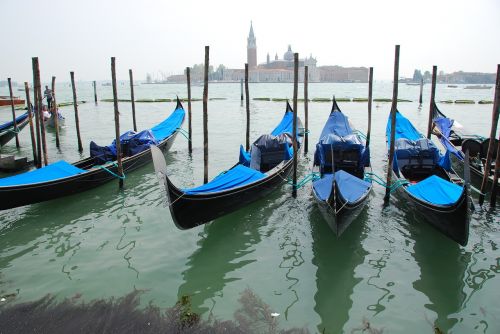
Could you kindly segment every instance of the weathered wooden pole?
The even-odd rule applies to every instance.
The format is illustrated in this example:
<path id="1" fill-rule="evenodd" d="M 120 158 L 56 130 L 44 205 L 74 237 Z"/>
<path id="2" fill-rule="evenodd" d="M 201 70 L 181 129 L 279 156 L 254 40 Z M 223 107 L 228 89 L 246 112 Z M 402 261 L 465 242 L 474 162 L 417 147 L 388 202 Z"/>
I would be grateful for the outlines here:
<path id="1" fill-rule="evenodd" d="M 96 81 L 93 81 L 94 94 L 95 104 L 96 105 L 98 105 L 97 93 L 96 88 Z"/>
<path id="2" fill-rule="evenodd" d="M 304 155 L 306 156 L 308 152 L 308 66 L 304 66 L 304 108 L 305 116 L 304 135 Z"/>
<path id="3" fill-rule="evenodd" d="M 427 135 L 427 139 L 431 138 L 433 119 L 433 109 L 435 101 L 436 82 L 437 72 L 437 66 L 433 66 L 432 80 L 431 87 L 431 95 L 430 100 L 429 115 L 428 122 Z"/>
<path id="4" fill-rule="evenodd" d="M 191 98 L 191 84 L 190 71 L 190 67 L 187 67 L 186 70 L 187 82 L 188 102 L 188 152 L 192 154 L 192 119 Z"/>
<path id="5" fill-rule="evenodd" d="M 297 107 L 298 85 L 298 70 L 299 54 L 294 52 L 294 80 L 293 103 L 293 161 L 293 177 L 292 181 L 293 185 L 292 191 L 292 195 L 295 199 L 297 195 L 297 161 L 298 157 L 297 130 Z"/>
<path id="6" fill-rule="evenodd" d="M 248 63 L 246 63 L 245 66 L 245 85 L 246 105 L 246 151 L 248 152 L 250 149 L 250 142 L 249 138 L 250 134 L 250 106 L 249 97 L 248 76 Z"/>
<path id="7" fill-rule="evenodd" d="M 33 152 L 33 158 L 35 166 L 37 166 L 38 157 L 37 156 L 37 149 L 35 135 L 33 124 L 32 115 L 33 110 L 32 109 L 30 98 L 28 82 L 24 83 L 25 88 L 28 116 L 30 129 L 31 141 Z"/>
<path id="8" fill-rule="evenodd" d="M 42 95 L 40 77 L 39 64 L 37 56 L 35 59 L 35 76 L 36 84 L 35 88 L 37 91 L 37 111 L 39 119 L 40 126 L 41 140 L 41 146 L 43 154 L 43 161 L 45 166 L 49 165 L 48 164 L 48 158 L 45 131 L 44 117 L 42 107 Z M 41 167 L 41 160 L 40 165 Z"/>
<path id="9" fill-rule="evenodd" d="M 204 143 L 204 183 L 208 183 L 208 80 L 209 58 L 209 46 L 205 46 L 205 54 L 204 75 L 204 79 L 203 102 L 203 133 L 204 139 L 203 137 Z"/>
<path id="10" fill-rule="evenodd" d="M 133 129 L 136 133 L 137 131 L 136 121 L 135 110 L 135 100 L 134 96 L 133 79 L 133 74 L 132 69 L 129 69 L 130 84 L 131 96 L 132 111 L 133 121 Z"/>
<path id="11" fill-rule="evenodd" d="M 373 79 L 373 67 L 369 67 L 369 76 L 368 97 L 368 126 L 366 138 L 366 145 L 368 148 L 370 143 L 371 129 L 372 107 Z"/>
<path id="12" fill-rule="evenodd" d="M 122 156 L 121 152 L 120 131 L 119 116 L 118 101 L 116 80 L 115 65 L 115 57 L 111 57 L 111 62 L 112 82 L 113 90 L 114 112 L 115 134 L 116 153 L 117 157 L 117 162 L 118 168 L 117 166 L 118 175 L 120 176 L 119 181 L 119 188 L 123 188 L 123 175 Z M 131 70 L 129 73 L 131 74 Z"/>
<path id="13" fill-rule="evenodd" d="M 72 71 L 70 72 L 73 97 L 74 108 L 75 116 L 75 122 L 77 135 L 78 147 L 78 151 L 81 152 L 83 151 L 82 143 L 80 133 L 79 123 L 78 108 L 76 90 L 74 78 L 74 72 Z"/>
<path id="14" fill-rule="evenodd" d="M 497 153 L 495 163 L 495 169 L 494 173 L 492 189 L 491 188 L 490 206 L 495 208 L 496 204 L 496 199 L 498 188 L 497 190 L 498 184 L 498 179 L 500 172 L 500 137 L 498 140 L 497 151 Z"/>
<path id="15" fill-rule="evenodd" d="M 495 143 L 496 133 L 498 122 L 499 115 L 500 111 L 500 63 L 497 66 L 497 73 L 495 89 L 495 94 L 492 115 L 492 123 L 490 132 L 489 141 L 488 151 L 487 155 L 486 162 L 483 169 L 483 178 L 480 191 L 481 193 L 479 197 L 479 204 L 482 205 L 484 201 L 484 195 L 486 191 L 489 176 L 490 172 L 493 153 Z M 496 155 L 500 154 L 498 151 Z"/>
<path id="16" fill-rule="evenodd" d="M 41 118 L 40 115 L 42 114 L 40 113 L 41 109 L 41 98 L 39 95 L 39 91 L 41 94 L 39 75 L 40 75 L 39 70 L 38 57 L 33 57 L 32 60 L 33 78 L 34 96 L 35 118 L 36 131 L 37 147 L 37 159 L 36 164 L 37 168 L 42 168 L 42 149 L 40 127 L 40 122 L 43 122 L 43 113 Z"/>
<path id="17" fill-rule="evenodd" d="M 240 86 L 241 98 L 241 102 L 243 102 L 244 98 L 243 83 L 243 79 L 240 79 Z"/>
<path id="18" fill-rule="evenodd" d="M 387 176 L 386 191 L 384 200 L 387 202 L 389 199 L 391 191 L 391 181 L 393 170 L 393 164 L 395 145 L 396 116 L 397 108 L 398 87 L 399 69 L 399 62 L 400 46 L 396 44 L 395 49 L 395 61 L 394 66 L 393 89 L 393 93 L 391 111 L 391 128 L 390 147 L 388 163 L 387 170 Z"/>
<path id="19" fill-rule="evenodd" d="M 419 102 L 420 105 L 422 105 L 423 101 L 423 84 L 424 86 L 423 78 L 421 78 L 420 87 Z"/>
<path id="20" fill-rule="evenodd" d="M 20 146 L 18 136 L 18 131 L 16 117 L 14 103 L 14 99 L 13 95 L 11 82 L 11 78 L 8 78 L 9 93 L 10 95 L 11 105 L 13 121 L 15 135 L 16 147 L 19 148 Z"/>
<path id="21" fill-rule="evenodd" d="M 56 138 L 56 147 L 59 148 L 60 146 L 59 129 L 58 122 L 59 120 L 58 115 L 58 109 L 56 101 L 55 87 L 55 83 L 56 77 L 52 75 L 52 82 L 51 86 L 52 90 L 52 117 L 54 117 L 54 122 Z"/>

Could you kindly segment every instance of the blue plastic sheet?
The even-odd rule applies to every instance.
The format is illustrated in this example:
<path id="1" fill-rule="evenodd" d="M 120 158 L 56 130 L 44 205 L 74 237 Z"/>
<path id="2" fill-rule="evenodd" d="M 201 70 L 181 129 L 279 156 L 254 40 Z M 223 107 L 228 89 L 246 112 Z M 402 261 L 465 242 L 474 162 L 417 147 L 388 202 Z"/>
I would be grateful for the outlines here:
<path id="1" fill-rule="evenodd" d="M 1 125 L 0 126 L 0 131 L 2 131 L 11 127 L 13 127 L 14 123 L 13 121 L 10 121 L 5 123 Z M 16 123 L 18 124 L 23 121 L 28 117 L 28 112 L 25 113 L 17 117 L 16 118 Z"/>
<path id="2" fill-rule="evenodd" d="M 159 142 L 163 141 L 165 139 L 174 133 L 181 125 L 183 121 L 185 116 L 185 112 L 183 108 L 178 108 L 165 120 L 151 129 L 155 139 Z"/>
<path id="3" fill-rule="evenodd" d="M 435 175 L 433 175 L 415 184 L 408 186 L 407 189 L 409 193 L 418 198 L 427 202 L 438 205 L 451 206 L 457 202 L 463 191 L 463 187 L 457 185 L 441 178 Z"/>
<path id="4" fill-rule="evenodd" d="M 271 135 L 276 136 L 283 133 L 288 133 L 292 134 L 293 132 L 293 112 L 287 111 L 284 116 L 280 123 L 277 126 L 271 133 Z"/>
<path id="5" fill-rule="evenodd" d="M 218 176 L 208 183 L 198 187 L 187 189 L 182 190 L 187 194 L 195 194 L 217 192 L 226 190 L 242 186 L 253 182 L 263 178 L 265 174 L 250 168 L 246 167 L 242 165 L 237 165 L 237 166 Z"/>
<path id="6" fill-rule="evenodd" d="M 419 139 L 423 137 L 408 119 L 404 117 L 401 113 L 397 111 L 396 114 L 396 126 L 395 139 L 405 138 L 414 141 Z M 389 116 L 386 129 L 386 136 L 388 145 L 390 145 L 391 129 L 391 117 Z"/>
<path id="7" fill-rule="evenodd" d="M 83 173 L 87 172 L 87 171 L 76 167 L 62 160 L 59 161 L 39 169 L 9 177 L 4 178 L 0 179 L 0 187 L 10 186 L 21 185 L 44 182 L 64 178 Z"/>
<path id="8" fill-rule="evenodd" d="M 240 152 L 239 159 L 239 163 L 247 167 L 251 166 L 250 165 L 251 158 L 251 154 L 245 151 L 245 150 L 243 147 L 243 145 L 240 145 Z"/>
<path id="9" fill-rule="evenodd" d="M 449 139 L 454 122 L 455 121 L 445 117 L 438 117 L 434 119 L 434 123 L 442 134 L 439 138 L 440 141 L 446 149 L 448 151 L 455 155 L 458 158 L 463 161 L 464 159 L 463 155 L 459 152 L 455 146 L 450 143 Z"/>
<path id="10" fill-rule="evenodd" d="M 340 111 L 333 111 L 330 115 L 326 123 L 325 124 L 319 139 L 320 141 L 324 141 L 331 133 L 337 136 L 342 137 L 352 134 L 353 132 L 349 124 L 348 118 Z"/>
<path id="11" fill-rule="evenodd" d="M 353 203 L 364 197 L 371 187 L 371 183 L 358 178 L 342 170 L 340 170 L 332 174 L 325 174 L 325 176 L 319 180 L 313 182 L 313 189 L 321 200 L 327 200 L 330 196 L 332 188 L 332 182 L 334 177 L 340 191 L 342 197 L 349 203 Z"/>

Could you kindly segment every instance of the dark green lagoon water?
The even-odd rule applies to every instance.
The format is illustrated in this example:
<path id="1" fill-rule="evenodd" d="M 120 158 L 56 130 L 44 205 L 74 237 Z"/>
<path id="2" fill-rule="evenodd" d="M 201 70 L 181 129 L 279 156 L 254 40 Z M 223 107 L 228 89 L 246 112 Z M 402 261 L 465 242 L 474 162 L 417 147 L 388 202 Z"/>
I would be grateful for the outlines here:
<path id="1" fill-rule="evenodd" d="M 206 318 L 232 319 L 241 293 L 249 287 L 277 313 L 281 328 L 306 327 L 312 332 L 350 333 L 367 321 L 376 329 L 384 328 L 384 333 L 433 333 L 433 323 L 446 333 L 500 333 L 500 213 L 478 205 L 472 216 L 468 246 L 461 247 L 443 236 L 406 208 L 406 204 L 393 197 L 389 207 L 383 207 L 384 188 L 377 186 L 361 216 L 338 238 L 331 232 L 312 201 L 310 184 L 299 190 L 297 199 L 292 199 L 290 186 L 284 185 L 270 196 L 208 225 L 185 231 L 175 229 L 151 164 L 126 176 L 124 191 L 119 191 L 117 181 L 74 196 L 0 212 L 0 294 L 18 294 L 11 303 L 32 301 L 53 293 L 59 300 L 81 294 L 82 301 L 123 296 L 137 289 L 145 290 L 140 301 L 164 307 L 172 306 L 183 295 L 190 295 L 194 309 Z M 233 165 L 238 158 L 238 146 L 245 141 L 245 108 L 240 105 L 240 84 L 210 84 L 208 96 L 227 99 L 209 102 L 210 179 Z M 189 157 L 186 139 L 180 135 L 166 156 L 170 175 L 176 184 L 186 186 L 201 184 L 203 175 L 202 102 L 193 102 L 193 154 Z M 114 138 L 113 103 L 81 104 L 79 108 L 82 136 L 86 156 L 89 140 L 108 145 Z M 492 105 L 468 105 L 440 104 L 441 110 L 478 134 L 488 135 Z M 372 138 L 372 163 L 374 172 L 381 175 L 385 172 L 385 126 L 391 103 L 374 103 Z M 251 101 L 251 139 L 271 131 L 281 118 L 285 108 L 285 103 Z M 63 107 L 66 125 L 61 134 L 61 152 L 56 151 L 54 132 L 48 133 L 49 161 L 63 159 L 72 162 L 81 158 L 77 151 L 72 107 Z M 330 103 L 310 103 L 310 153 L 299 161 L 300 177 L 310 172 L 314 145 L 331 108 Z M 366 97 L 367 84 L 310 84 L 310 97 Z M 138 129 L 148 128 L 167 117 L 174 108 L 175 103 L 137 103 Z M 141 85 L 136 87 L 136 98 L 173 98 L 187 95 L 185 85 Z M 437 100 L 457 99 L 492 100 L 493 90 L 466 90 L 438 85 Z M 423 133 L 426 129 L 430 86 L 426 84 L 423 110 L 414 102 L 400 103 L 399 108 Z M 251 97 L 293 97 L 292 84 L 250 84 Z M 350 102 L 339 105 L 359 130 L 367 131 L 367 104 Z M 132 127 L 130 103 L 120 103 L 122 133 Z M 86 81 L 77 84 L 79 100 L 93 101 L 92 85 Z M 390 82 L 375 82 L 374 98 L 392 97 Z M 417 102 L 419 87 L 400 85 L 400 96 Z M 58 102 L 71 101 L 71 88 L 64 82 L 58 86 Z M 30 155 L 29 130 L 21 132 L 21 155 Z M 98 86 L 99 98 L 112 98 L 110 87 Z M 120 98 L 129 98 L 128 83 L 119 87 Z M 1 108 L 0 120 L 9 120 L 10 110 Z M 195 85 L 192 97 L 201 97 L 203 88 Z M 12 141 L 1 153 L 17 152 Z M 303 104 L 299 104 L 299 116 L 303 118 Z"/>

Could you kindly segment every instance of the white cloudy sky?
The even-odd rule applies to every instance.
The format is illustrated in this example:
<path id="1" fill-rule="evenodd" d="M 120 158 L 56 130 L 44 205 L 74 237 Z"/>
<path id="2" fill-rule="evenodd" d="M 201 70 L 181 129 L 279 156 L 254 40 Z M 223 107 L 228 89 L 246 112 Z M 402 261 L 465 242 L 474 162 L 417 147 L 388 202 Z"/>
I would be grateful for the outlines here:
<path id="1" fill-rule="evenodd" d="M 210 63 L 216 65 L 222 63 L 229 67 L 242 68 L 246 60 L 246 42 L 250 21 L 253 20 L 258 49 L 258 62 L 264 62 L 267 52 L 282 56 L 288 44 L 302 57 L 312 53 L 318 60 L 318 65 L 375 66 L 375 79 L 388 79 L 392 78 L 394 45 L 399 43 L 401 47 L 400 75 L 411 76 L 415 68 L 430 70 L 433 63 L 446 72 L 457 70 L 495 72 L 500 59 L 500 0 L 351 0 L 309 1 L 254 0 L 248 1 L 226 0 L 199 1 L 187 0 L 174 1 L 158 0 L 86 0 L 82 1 L 62 0 L 0 0 L 0 27 L 2 48 L 0 54 L 0 81 L 9 76 L 18 81 L 30 80 L 31 74 L 31 56 L 40 57 L 42 80 L 54 75 L 62 80 L 69 77 L 69 71 L 74 70 L 79 80 L 110 80 L 110 56 L 117 57 L 118 78 L 127 79 L 129 68 L 134 68 L 134 78 L 144 79 L 148 72 L 180 73 L 186 66 L 203 62 L 205 44 L 210 46 Z"/>

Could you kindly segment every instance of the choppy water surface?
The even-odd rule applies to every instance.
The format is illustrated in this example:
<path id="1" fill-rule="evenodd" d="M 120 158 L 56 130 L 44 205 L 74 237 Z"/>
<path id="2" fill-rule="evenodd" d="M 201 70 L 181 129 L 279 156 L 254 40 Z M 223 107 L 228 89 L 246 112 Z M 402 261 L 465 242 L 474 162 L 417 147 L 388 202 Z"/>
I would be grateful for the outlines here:
<path id="1" fill-rule="evenodd" d="M 183 295 L 191 295 L 194 311 L 222 319 L 232 319 L 241 291 L 250 288 L 277 312 L 281 328 L 306 327 L 312 332 L 337 333 L 360 329 L 367 320 L 375 328 L 391 333 L 431 333 L 435 323 L 441 330 L 456 333 L 498 333 L 500 329 L 500 304 L 498 300 L 500 285 L 499 212 L 477 206 L 472 218 L 468 247 L 461 247 L 444 237 L 406 208 L 406 204 L 393 197 L 389 207 L 383 208 L 384 189 L 377 186 L 365 210 L 340 238 L 334 236 L 313 204 L 310 184 L 299 190 L 297 199 L 290 198 L 291 188 L 286 184 L 270 196 L 208 225 L 185 231 L 175 229 L 154 174 L 151 164 L 127 176 L 123 192 L 115 181 L 87 192 L 57 200 L 0 212 L 0 294 L 17 294 L 14 303 L 36 300 L 50 293 L 61 299 L 81 294 L 83 300 L 124 296 L 135 289 L 146 289 L 141 301 L 163 307 L 172 306 Z M 245 109 L 240 104 L 240 84 L 210 84 L 208 96 L 227 99 L 209 101 L 210 178 L 233 165 L 238 157 L 238 144 L 244 143 Z M 182 187 L 200 184 L 203 176 L 202 122 L 202 102 L 193 102 L 193 155 L 189 156 L 185 139 L 180 135 L 166 157 L 171 178 Z M 110 143 L 114 136 L 112 103 L 81 104 L 79 108 L 82 135 L 86 155 L 90 139 L 102 144 Z M 442 111 L 483 136 L 488 134 L 492 105 L 441 105 Z M 372 134 L 372 164 L 375 172 L 382 175 L 385 169 L 385 126 L 390 107 L 389 103 L 375 103 Z M 251 139 L 270 131 L 281 118 L 285 107 L 284 103 L 251 101 Z M 61 134 L 61 151 L 56 150 L 54 132 L 48 134 L 49 160 L 79 160 L 72 107 L 65 107 L 66 125 Z M 311 170 L 313 147 L 332 106 L 328 103 L 310 103 L 310 153 L 299 161 L 300 175 L 305 176 Z M 311 84 L 309 97 L 363 97 L 367 95 L 367 84 Z M 137 103 L 138 128 L 149 128 L 170 114 L 175 103 Z M 185 85 L 140 85 L 135 88 L 136 98 L 173 98 L 187 95 Z M 493 90 L 475 91 L 438 85 L 437 100 L 493 99 Z M 423 110 L 416 102 L 399 104 L 399 108 L 423 133 L 427 125 L 429 85 L 425 85 Z M 250 84 L 251 97 L 293 97 L 292 84 Z M 341 108 L 359 129 L 367 129 L 367 103 L 340 103 Z M 122 132 L 131 128 L 131 108 L 129 103 L 120 103 Z M 94 100 L 91 83 L 77 83 L 79 100 Z M 391 97 L 391 83 L 375 82 L 374 97 Z M 400 85 L 400 97 L 417 101 L 419 87 Z M 20 135 L 22 147 L 18 154 L 30 156 L 29 132 L 26 128 Z M 64 82 L 57 87 L 59 102 L 70 101 L 70 86 Z M 111 98 L 111 87 L 98 86 L 99 98 Z M 120 98 L 129 98 L 128 84 L 119 86 Z M 0 109 L 0 120 L 10 119 L 10 109 Z M 1 153 L 17 152 L 12 141 Z M 202 87 L 194 86 L 193 97 L 202 97 Z M 299 103 L 299 116 L 303 118 L 303 105 Z"/>

